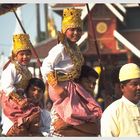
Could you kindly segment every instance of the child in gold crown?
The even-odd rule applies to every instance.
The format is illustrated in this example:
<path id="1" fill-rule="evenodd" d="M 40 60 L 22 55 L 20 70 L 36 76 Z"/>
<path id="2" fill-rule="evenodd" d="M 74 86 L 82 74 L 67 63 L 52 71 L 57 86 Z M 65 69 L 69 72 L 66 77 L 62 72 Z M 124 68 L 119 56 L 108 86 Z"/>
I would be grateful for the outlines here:
<path id="1" fill-rule="evenodd" d="M 64 9 L 63 14 L 62 27 L 62 31 L 59 35 L 58 40 L 59 43 L 51 49 L 48 55 L 44 60 L 41 69 L 44 80 L 48 83 L 48 90 L 50 98 L 53 102 L 53 106 L 51 111 L 52 115 L 52 135 L 69 136 L 94 136 L 99 135 L 95 132 L 91 133 L 86 132 L 86 129 L 82 130 L 78 130 L 76 126 L 80 126 L 84 124 L 89 124 L 96 123 L 100 119 L 102 111 L 100 106 L 96 102 L 93 98 L 81 85 L 77 83 L 75 79 L 79 79 L 81 68 L 84 63 L 84 59 L 81 53 L 79 48 L 76 43 L 81 37 L 82 33 L 82 22 L 80 17 L 81 15 L 81 9 L 69 8 L 71 9 Z M 55 126 L 56 122 L 62 123 L 62 127 L 58 130 Z"/>
<path id="2" fill-rule="evenodd" d="M 25 95 L 24 90 L 25 90 L 29 80 L 30 80 L 32 76 L 30 71 L 28 69 L 28 65 L 30 61 L 32 53 L 31 52 L 31 46 L 28 34 L 17 34 L 13 36 L 13 47 L 12 54 L 11 58 L 7 64 L 6 64 L 2 73 L 1 81 L 2 85 L 1 84 L 2 89 L 1 94 L 2 92 L 2 122 L 3 128 L 2 134 L 8 136 L 21 136 L 36 135 L 40 135 L 39 128 L 39 123 L 38 125 L 40 113 L 40 109 L 39 107 L 35 107 L 32 103 L 29 103 Z"/>

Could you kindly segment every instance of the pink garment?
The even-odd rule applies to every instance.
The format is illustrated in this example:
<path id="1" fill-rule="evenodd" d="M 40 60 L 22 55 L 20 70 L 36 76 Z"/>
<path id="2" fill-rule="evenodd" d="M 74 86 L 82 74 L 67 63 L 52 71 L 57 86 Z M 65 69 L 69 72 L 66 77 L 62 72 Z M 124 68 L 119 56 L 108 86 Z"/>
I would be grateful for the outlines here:
<path id="1" fill-rule="evenodd" d="M 64 82 L 61 86 L 67 90 L 68 94 L 66 98 L 64 99 L 60 98 L 57 94 L 58 93 L 55 93 L 51 87 L 49 87 L 49 91 L 50 97 L 54 102 L 53 106 L 60 117 L 67 123 L 73 125 L 79 125 L 85 122 L 96 122 L 96 120 L 101 118 L 102 110 L 101 108 L 96 102 L 90 93 L 87 92 L 83 87 L 78 84 L 71 81 L 67 82 Z"/>
<path id="2" fill-rule="evenodd" d="M 23 122 L 23 118 L 28 118 L 31 114 L 32 116 L 33 112 L 39 112 L 40 110 L 40 108 L 39 107 L 35 107 L 32 103 L 26 110 L 21 109 L 19 105 L 16 104 L 13 100 L 9 99 L 9 97 L 5 95 L 4 91 L 2 94 L 1 92 L 2 96 L 1 99 L 2 107 L 4 114 L 13 122 L 18 122 L 18 125 L 21 125 Z"/>

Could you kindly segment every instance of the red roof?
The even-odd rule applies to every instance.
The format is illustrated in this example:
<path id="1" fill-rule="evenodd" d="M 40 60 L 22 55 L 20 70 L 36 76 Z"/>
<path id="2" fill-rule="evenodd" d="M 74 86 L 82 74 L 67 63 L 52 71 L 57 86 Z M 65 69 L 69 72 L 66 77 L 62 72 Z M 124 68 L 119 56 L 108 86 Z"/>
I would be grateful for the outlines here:
<path id="1" fill-rule="evenodd" d="M 40 43 L 36 44 L 34 48 L 35 48 L 36 52 L 37 53 L 39 58 L 41 59 L 46 57 L 47 56 L 50 49 L 57 44 L 57 39 L 56 38 L 53 38 L 46 40 Z M 33 55 L 33 60 L 35 58 Z"/>

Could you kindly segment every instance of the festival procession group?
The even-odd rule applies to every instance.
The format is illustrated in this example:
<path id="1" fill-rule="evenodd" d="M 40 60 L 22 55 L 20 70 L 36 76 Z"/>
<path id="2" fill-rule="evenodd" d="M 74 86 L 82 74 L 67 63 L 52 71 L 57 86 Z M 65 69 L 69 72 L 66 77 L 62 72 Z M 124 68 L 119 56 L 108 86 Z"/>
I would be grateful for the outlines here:
<path id="1" fill-rule="evenodd" d="M 65 8 L 63 11 L 63 15 L 61 31 L 58 35 L 58 42 L 49 52 L 45 59 L 44 59 L 40 68 L 42 77 L 41 78 L 33 77 L 28 67 L 32 56 L 31 44 L 29 35 L 25 33 L 15 34 L 13 36 L 13 43 L 11 55 L 8 61 L 4 66 L 1 76 L 1 84 L 0 99 L 2 111 L 1 118 L 1 125 L 2 129 L 1 136 L 4 137 L 77 137 L 140 137 L 140 67 L 134 63 L 127 63 L 122 65 L 119 71 L 118 76 L 120 88 L 122 94 L 120 98 L 112 102 L 108 107 L 103 110 L 101 106 L 94 97 L 92 93 L 95 87 L 96 81 L 99 77 L 99 74 L 91 67 L 86 64 L 80 49 L 76 43 L 82 37 L 82 30 L 81 9 L 71 8 Z"/>

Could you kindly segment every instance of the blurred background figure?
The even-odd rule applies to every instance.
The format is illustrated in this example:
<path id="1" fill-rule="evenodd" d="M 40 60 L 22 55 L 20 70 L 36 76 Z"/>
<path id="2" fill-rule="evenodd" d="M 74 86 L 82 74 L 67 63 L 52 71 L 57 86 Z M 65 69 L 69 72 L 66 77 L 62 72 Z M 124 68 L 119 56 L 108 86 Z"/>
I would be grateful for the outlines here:
<path id="1" fill-rule="evenodd" d="M 79 82 L 84 88 L 84 89 L 90 93 L 91 93 L 92 96 L 95 97 L 94 90 L 95 90 L 96 82 L 96 81 L 99 77 L 98 73 L 91 67 L 87 65 L 83 65 L 81 70 L 81 74 L 79 78 Z"/>
<path id="2" fill-rule="evenodd" d="M 119 74 L 120 67 L 118 67 L 114 68 L 111 72 L 111 74 L 112 82 L 111 80 L 113 89 L 112 95 L 113 101 L 114 101 L 122 97 L 122 93 L 120 85 Z"/>

